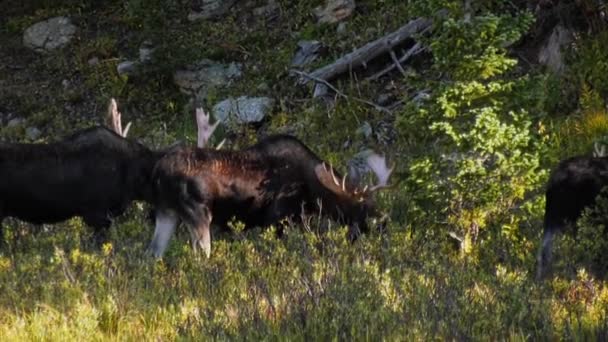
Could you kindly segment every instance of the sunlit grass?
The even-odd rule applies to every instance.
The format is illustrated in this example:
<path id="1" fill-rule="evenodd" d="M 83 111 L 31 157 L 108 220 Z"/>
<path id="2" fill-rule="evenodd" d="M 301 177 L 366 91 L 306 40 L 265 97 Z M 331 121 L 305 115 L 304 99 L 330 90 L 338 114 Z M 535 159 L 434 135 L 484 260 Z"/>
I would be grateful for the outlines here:
<path id="1" fill-rule="evenodd" d="M 0 336 L 9 341 L 34 340 L 80 340 L 269 339 L 349 339 L 378 340 L 479 339 L 580 338 L 584 339 L 604 336 L 608 306 L 608 288 L 603 280 L 594 279 L 583 270 L 570 279 L 566 272 L 543 284 L 536 283 L 528 265 L 521 268 L 515 258 L 494 266 L 483 262 L 472 263 L 454 253 L 438 253 L 451 248 L 448 241 L 429 241 L 422 244 L 402 227 L 391 226 L 385 235 L 374 232 L 352 244 L 348 242 L 346 228 L 337 228 L 322 234 L 291 226 L 280 240 L 272 229 L 215 235 L 212 258 L 206 259 L 192 252 L 185 232 L 181 229 L 171 242 L 167 255 L 161 262 L 145 255 L 145 247 L 151 235 L 151 227 L 135 211 L 134 218 L 117 222 L 112 228 L 110 241 L 96 247 L 88 242 L 88 229 L 78 220 L 54 226 L 51 230 L 34 233 L 26 231 L 20 236 L 7 235 L 12 248 L 0 251 Z M 528 255 L 526 264 L 534 264 L 534 255 Z"/>

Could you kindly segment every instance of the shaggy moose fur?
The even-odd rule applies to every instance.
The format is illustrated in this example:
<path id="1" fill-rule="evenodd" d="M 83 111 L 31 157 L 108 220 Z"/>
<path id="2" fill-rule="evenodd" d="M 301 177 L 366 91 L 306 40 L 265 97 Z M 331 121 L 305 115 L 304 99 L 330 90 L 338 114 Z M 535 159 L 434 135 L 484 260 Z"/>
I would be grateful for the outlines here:
<path id="1" fill-rule="evenodd" d="M 152 201 L 151 175 L 154 165 L 163 153 L 152 151 L 140 144 L 126 139 L 105 127 L 95 127 L 78 132 L 58 142 L 47 144 L 24 144 L 20 143 L 0 144 L 0 223 L 4 217 L 10 216 L 36 224 L 59 222 L 75 216 L 81 216 L 87 224 L 99 230 L 109 226 L 111 218 L 121 214 L 133 200 Z"/>
<path id="2" fill-rule="evenodd" d="M 570 232 L 576 233 L 575 225 L 583 210 L 594 203 L 601 191 L 608 183 L 608 158 L 602 157 L 591 157 L 579 156 L 562 161 L 551 174 L 546 191 L 546 201 L 543 238 L 538 257 L 537 278 L 541 279 L 547 273 L 547 269 L 550 268 L 552 243 L 556 233 Z"/>
<path id="3" fill-rule="evenodd" d="M 158 162 L 153 175 L 157 193 L 156 230 L 150 247 L 155 256 L 161 257 L 180 218 L 189 225 L 194 248 L 201 247 L 208 256 L 210 252 L 210 222 L 223 227 L 233 218 L 242 221 L 246 227 L 272 225 L 284 218 L 298 218 L 303 213 L 316 213 L 321 212 L 338 221 L 350 225 L 352 237 L 368 230 L 365 218 L 376 213 L 370 194 L 385 186 L 392 170 L 387 169 L 384 158 L 375 154 L 368 156 L 368 163 L 378 176 L 379 184 L 371 188 L 359 189 L 338 175 L 308 148 L 294 137 L 279 135 L 269 138 L 249 148 L 239 151 L 223 151 L 184 147 L 167 154 Z"/>

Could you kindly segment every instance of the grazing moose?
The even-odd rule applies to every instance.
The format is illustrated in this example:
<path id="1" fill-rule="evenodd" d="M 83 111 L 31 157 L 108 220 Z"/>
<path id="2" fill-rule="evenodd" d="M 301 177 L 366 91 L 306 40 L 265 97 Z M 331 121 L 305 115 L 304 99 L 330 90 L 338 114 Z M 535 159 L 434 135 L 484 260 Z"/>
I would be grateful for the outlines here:
<path id="1" fill-rule="evenodd" d="M 103 233 L 103 229 L 109 226 L 113 217 L 121 214 L 133 200 L 152 201 L 151 174 L 155 164 L 164 152 L 153 151 L 138 143 L 125 139 L 129 125 L 123 130 L 115 101 L 113 99 L 108 110 L 113 131 L 103 127 L 95 127 L 83 130 L 57 142 L 46 144 L 35 144 L 13 143 L 0 144 L 0 224 L 4 217 L 14 217 L 34 224 L 53 223 L 65 220 L 75 216 L 81 216 L 85 223 L 95 228 L 96 234 Z"/>
<path id="2" fill-rule="evenodd" d="M 367 162 L 378 178 L 378 184 L 372 187 L 358 188 L 354 182 L 341 177 L 301 142 L 292 136 L 279 135 L 268 138 L 249 148 L 238 151 L 223 151 L 182 147 L 167 154 L 157 163 L 153 175 L 157 198 L 156 229 L 149 249 L 157 257 L 161 257 L 179 221 L 183 221 L 189 226 L 194 249 L 201 248 L 209 257 L 211 246 L 210 223 L 224 227 L 233 218 L 242 221 L 246 227 L 272 225 L 284 218 L 297 217 L 304 213 L 316 213 L 321 212 L 338 221 L 349 225 L 351 237 L 368 230 L 366 217 L 377 215 L 371 195 L 379 189 L 385 188 L 392 170 L 387 168 L 384 157 L 374 154 L 368 155 Z"/>
<path id="3" fill-rule="evenodd" d="M 550 268 L 552 243 L 556 233 L 562 233 L 569 230 L 575 234 L 576 222 L 585 208 L 593 204 L 603 188 L 608 184 L 608 157 L 597 157 L 579 156 L 562 161 L 551 174 L 546 191 L 546 201 L 544 221 L 544 229 L 542 241 L 538 256 L 537 279 L 541 280 L 547 272 L 546 268 Z"/>

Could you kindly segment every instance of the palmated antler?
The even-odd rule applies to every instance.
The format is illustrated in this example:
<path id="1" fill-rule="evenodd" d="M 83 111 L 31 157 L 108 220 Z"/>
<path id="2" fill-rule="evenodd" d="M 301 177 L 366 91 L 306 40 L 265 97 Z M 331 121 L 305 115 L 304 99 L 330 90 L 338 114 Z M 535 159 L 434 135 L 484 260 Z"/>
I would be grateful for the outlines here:
<path id="1" fill-rule="evenodd" d="M 129 122 L 124 130 L 122 128 L 121 118 L 121 114 L 118 110 L 116 99 L 112 98 L 108 107 L 108 118 L 109 124 L 111 129 L 121 136 L 126 137 L 131 126 L 131 122 Z"/>
<path id="2" fill-rule="evenodd" d="M 219 124 L 219 119 L 215 124 L 211 125 L 209 122 L 210 116 L 206 113 L 202 107 L 196 108 L 196 119 L 198 131 L 197 143 L 197 147 L 202 148 L 206 146 L 211 136 Z"/>
<path id="3" fill-rule="evenodd" d="M 315 171 L 320 180 L 328 187 L 334 189 L 335 192 L 348 193 L 361 197 L 365 197 L 378 190 L 385 188 L 389 188 L 388 181 L 393 171 L 394 167 L 388 168 L 386 162 L 386 158 L 375 153 L 371 152 L 366 158 L 366 163 L 376 176 L 378 180 L 377 184 L 370 186 L 366 186 L 362 188 L 355 188 L 356 185 L 347 181 L 349 174 L 345 174 L 341 179 L 335 174 L 333 166 L 324 162 L 315 169 Z"/>
<path id="4" fill-rule="evenodd" d="M 366 186 L 361 190 L 355 190 L 355 193 L 360 194 L 369 194 L 381 189 L 389 187 L 388 180 L 394 169 L 394 166 L 388 169 L 386 162 L 386 158 L 375 153 L 371 153 L 366 159 L 367 165 L 373 172 L 376 176 L 378 180 L 377 184 L 370 187 Z"/>

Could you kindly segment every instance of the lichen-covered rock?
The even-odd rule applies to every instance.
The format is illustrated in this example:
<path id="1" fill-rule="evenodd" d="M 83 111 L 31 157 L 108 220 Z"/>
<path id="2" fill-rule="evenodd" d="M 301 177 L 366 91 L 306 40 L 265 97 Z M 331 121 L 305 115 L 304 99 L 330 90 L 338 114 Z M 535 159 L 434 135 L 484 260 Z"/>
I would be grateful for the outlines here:
<path id="1" fill-rule="evenodd" d="M 320 6 L 314 9 L 312 13 L 316 16 L 318 24 L 330 24 L 335 23 L 341 21 L 350 16 L 351 16 L 356 6 L 355 1 L 353 0 L 328 0 L 325 7 Z"/>
<path id="2" fill-rule="evenodd" d="M 212 110 L 213 114 L 216 119 L 225 123 L 229 121 L 237 123 L 253 123 L 262 121 L 271 111 L 274 105 L 274 100 L 267 97 L 252 97 L 242 96 L 236 99 L 230 98 L 222 101 L 214 106 Z"/>
<path id="3" fill-rule="evenodd" d="M 206 59 L 200 61 L 181 70 L 177 70 L 174 74 L 173 80 L 183 93 L 190 95 L 194 95 L 200 98 L 205 97 L 209 89 L 214 88 L 227 86 L 242 76 L 241 64 L 231 63 L 226 65 Z"/>
<path id="4" fill-rule="evenodd" d="M 71 40 L 76 32 L 77 27 L 71 23 L 70 19 L 66 17 L 54 17 L 41 22 L 36 23 L 25 30 L 23 36 L 23 41 L 24 45 L 38 52 L 47 52 L 67 45 Z"/>

